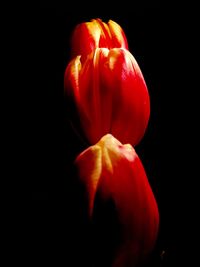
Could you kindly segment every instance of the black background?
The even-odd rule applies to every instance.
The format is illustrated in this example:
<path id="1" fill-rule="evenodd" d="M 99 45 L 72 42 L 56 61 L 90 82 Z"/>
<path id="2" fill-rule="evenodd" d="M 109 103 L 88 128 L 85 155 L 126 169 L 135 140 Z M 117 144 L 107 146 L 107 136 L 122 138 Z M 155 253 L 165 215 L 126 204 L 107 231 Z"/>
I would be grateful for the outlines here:
<path id="1" fill-rule="evenodd" d="M 136 149 L 144 165 L 151 185 L 158 203 L 160 214 L 160 230 L 158 240 L 153 257 L 148 266 L 181 266 L 180 262 L 188 257 L 191 262 L 190 252 L 194 246 L 191 236 L 194 204 L 193 206 L 191 188 L 195 187 L 195 172 L 193 168 L 193 153 L 195 138 L 193 125 L 197 107 L 195 103 L 194 68 L 190 61 L 194 52 L 193 41 L 194 21 L 188 22 L 188 16 L 195 17 L 189 10 L 181 11 L 181 9 L 166 8 L 157 3 L 153 4 L 136 5 L 125 12 L 102 12 L 96 10 L 80 14 L 73 12 L 67 5 L 56 7 L 44 5 L 26 12 L 27 30 L 24 31 L 25 37 L 25 49 L 27 58 L 24 70 L 27 87 L 25 106 L 29 114 L 26 124 L 28 158 L 27 163 L 27 179 L 30 183 L 31 209 L 31 224 L 28 236 L 30 244 L 30 262 L 45 265 L 55 260 L 57 266 L 61 266 L 60 262 L 67 266 L 84 266 L 77 263 L 79 257 L 75 252 L 78 246 L 80 253 L 79 232 L 75 209 L 76 205 L 72 171 L 70 165 L 75 157 L 84 147 L 76 137 L 66 123 L 63 90 L 63 79 L 65 67 L 69 61 L 70 49 L 70 35 L 77 23 L 88 21 L 98 17 L 107 22 L 110 18 L 120 24 L 126 33 L 129 45 L 129 49 L 138 62 L 145 78 L 149 91 L 151 102 L 151 115 L 147 131 L 143 139 Z M 71 259 L 76 263 L 69 263 Z"/>

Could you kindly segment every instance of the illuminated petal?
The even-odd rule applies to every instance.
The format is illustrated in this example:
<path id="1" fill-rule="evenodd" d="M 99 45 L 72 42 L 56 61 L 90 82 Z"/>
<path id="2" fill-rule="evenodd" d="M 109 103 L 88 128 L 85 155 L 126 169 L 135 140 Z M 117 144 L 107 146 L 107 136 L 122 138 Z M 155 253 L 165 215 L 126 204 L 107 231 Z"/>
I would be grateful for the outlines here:
<path id="1" fill-rule="evenodd" d="M 104 203 L 104 208 L 111 200 L 114 204 L 114 207 L 117 214 L 118 222 L 120 226 L 120 241 L 116 248 L 112 262 L 112 267 L 133 266 L 138 262 L 144 260 L 154 247 L 157 238 L 159 223 L 159 214 L 157 204 L 152 190 L 149 183 L 143 166 L 134 148 L 130 144 L 123 145 L 115 138 L 112 135 L 108 134 L 101 138 L 97 144 L 90 147 L 79 155 L 75 161 L 78 171 L 79 177 L 85 186 L 88 198 L 88 216 L 92 222 L 95 218 L 94 209 L 96 214 L 99 212 L 95 196 L 98 194 L 98 201 Z"/>
<path id="2" fill-rule="evenodd" d="M 71 44 L 72 50 L 71 48 L 72 57 L 79 55 L 81 55 L 81 61 L 84 62 L 89 54 L 96 48 L 100 47 L 103 48 L 109 48 L 107 49 L 118 47 L 124 48 L 128 49 L 128 45 L 126 37 L 124 32 L 120 25 L 110 19 L 108 23 L 103 22 L 100 18 L 97 19 L 93 19 L 89 22 L 84 22 L 77 25 L 72 33 L 71 40 Z"/>
<path id="3" fill-rule="evenodd" d="M 131 53 L 126 50 L 122 49 L 111 49 L 108 58 L 108 70 L 104 71 L 102 79 L 106 79 L 106 77 L 110 80 L 106 82 L 109 83 L 114 88 L 114 92 L 112 100 L 113 109 L 112 110 L 112 117 L 110 125 L 110 132 L 117 138 L 124 143 L 131 143 L 133 146 L 139 143 L 144 134 L 148 124 L 150 113 L 150 100 L 148 90 L 144 78 L 140 69 L 135 59 Z M 121 128 L 123 123 L 123 129 Z"/>
<path id="4" fill-rule="evenodd" d="M 71 47 L 72 47 L 71 51 L 72 57 L 74 57 L 78 55 L 81 55 L 83 62 L 87 57 L 87 55 L 91 53 L 95 48 L 99 46 L 99 42 L 101 33 L 101 29 L 98 24 L 95 21 L 91 22 L 81 23 L 76 26 L 72 34 L 71 41 Z"/>
<path id="5" fill-rule="evenodd" d="M 103 48 L 96 48 L 88 57 L 81 67 L 80 58 L 77 58 L 70 63 L 65 72 L 65 91 L 74 90 L 74 95 L 78 96 L 74 100 L 78 110 L 83 130 L 90 144 L 94 144 L 104 135 L 108 133 L 112 134 L 123 143 L 129 143 L 136 146 L 144 135 L 148 124 L 150 113 L 150 102 L 149 95 L 145 81 L 141 71 L 134 57 L 128 50 L 121 48 L 115 48 L 111 49 Z"/>
<path id="6" fill-rule="evenodd" d="M 99 146 L 97 145 L 87 149 L 80 154 L 78 159 L 79 163 L 79 168 L 81 172 L 81 177 L 80 175 L 81 180 L 84 184 L 85 185 L 88 198 L 88 211 L 91 217 L 92 214 L 94 203 L 95 196 L 97 189 L 98 184 L 102 169 L 102 152 Z"/>
<path id="7" fill-rule="evenodd" d="M 112 48 L 123 48 L 128 49 L 128 44 L 127 39 L 123 30 L 119 24 L 112 20 L 109 20 L 108 23 L 109 28 L 112 38 Z"/>
<path id="8" fill-rule="evenodd" d="M 65 71 L 64 82 L 64 87 L 66 88 L 65 93 L 66 93 L 68 97 L 73 97 L 75 102 L 79 103 L 79 97 L 80 99 L 79 92 L 79 73 L 82 67 L 81 65 L 80 58 L 82 56 L 77 56 L 69 63 Z"/>

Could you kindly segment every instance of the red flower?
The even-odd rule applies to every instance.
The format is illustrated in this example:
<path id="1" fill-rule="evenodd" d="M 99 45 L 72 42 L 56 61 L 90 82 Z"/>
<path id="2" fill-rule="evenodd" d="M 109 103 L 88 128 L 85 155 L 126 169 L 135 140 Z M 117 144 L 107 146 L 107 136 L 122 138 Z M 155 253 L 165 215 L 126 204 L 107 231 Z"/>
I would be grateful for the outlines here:
<path id="1" fill-rule="evenodd" d="M 139 143 L 146 130 L 150 114 L 150 102 L 148 90 L 142 73 L 133 55 L 128 50 L 121 48 L 115 48 L 111 49 L 103 48 L 96 48 L 90 55 L 84 63 L 81 63 L 81 56 L 75 57 L 68 65 L 65 72 L 64 82 L 65 92 L 70 103 L 74 104 L 80 118 L 82 129 L 90 144 L 94 144 L 104 135 L 108 133 L 112 134 L 123 143 L 129 143 L 134 146 Z"/>
<path id="2" fill-rule="evenodd" d="M 113 21 L 114 20 L 109 20 L 107 24 L 100 19 L 93 19 L 89 22 L 79 23 L 75 28 L 72 34 L 71 42 L 72 50 L 72 57 L 76 56 L 81 55 L 81 61 L 83 62 L 86 58 L 95 48 L 102 47 L 111 49 L 112 48 L 124 48 L 128 49 L 128 45 L 126 37 L 124 32 L 120 25 Z"/>
<path id="3" fill-rule="evenodd" d="M 143 166 L 137 154 L 132 146 L 128 144 L 123 145 L 115 138 L 111 135 L 107 134 L 96 144 L 83 151 L 77 158 L 75 162 L 78 170 L 79 178 L 84 187 L 86 193 L 88 208 L 88 217 L 92 222 L 94 218 L 94 210 L 96 213 L 100 212 L 99 205 L 97 205 L 97 195 L 98 197 L 98 202 L 103 203 L 104 210 L 107 203 L 111 201 L 116 212 L 120 229 L 118 232 L 121 236 L 113 254 L 112 263 L 112 267 L 134 266 L 145 259 L 153 249 L 157 238 L 159 223 L 159 214 L 157 204 L 153 193 L 149 183 Z M 111 223 L 108 219 L 107 224 Z M 110 256 L 112 254 L 108 252 Z M 108 238 L 106 237 L 107 243 Z"/>

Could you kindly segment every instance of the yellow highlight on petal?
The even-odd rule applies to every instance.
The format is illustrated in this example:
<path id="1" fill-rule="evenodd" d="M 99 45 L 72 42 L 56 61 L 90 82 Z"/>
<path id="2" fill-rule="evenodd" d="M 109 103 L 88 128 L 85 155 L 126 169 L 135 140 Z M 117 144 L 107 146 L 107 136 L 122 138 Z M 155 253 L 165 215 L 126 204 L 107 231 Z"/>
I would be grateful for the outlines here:
<path id="1" fill-rule="evenodd" d="M 88 148 L 80 154 L 79 155 L 76 159 L 75 163 L 79 166 L 79 171 L 80 171 L 79 175 L 81 180 L 85 186 L 88 194 L 89 204 L 89 213 L 90 217 L 92 214 L 94 203 L 95 196 L 97 189 L 98 183 L 101 176 L 102 168 L 102 153 L 101 149 L 99 145 L 95 145 Z"/>

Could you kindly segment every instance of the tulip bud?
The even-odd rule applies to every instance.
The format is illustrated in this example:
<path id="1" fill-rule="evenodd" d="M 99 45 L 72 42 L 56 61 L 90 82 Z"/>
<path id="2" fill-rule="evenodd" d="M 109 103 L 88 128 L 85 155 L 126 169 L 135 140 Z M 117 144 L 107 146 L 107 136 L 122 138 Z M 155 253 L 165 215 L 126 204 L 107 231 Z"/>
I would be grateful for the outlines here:
<path id="1" fill-rule="evenodd" d="M 120 25 L 113 21 L 114 20 L 109 20 L 107 24 L 100 19 L 93 19 L 89 22 L 79 23 L 75 28 L 72 34 L 71 42 L 72 48 L 72 57 L 76 56 L 81 55 L 81 60 L 82 62 L 86 59 L 87 55 L 91 53 L 95 48 L 102 47 L 111 49 L 112 48 L 123 48 L 128 49 L 128 45 L 126 37 L 124 32 Z"/>
<path id="2" fill-rule="evenodd" d="M 143 166 L 138 156 L 133 147 L 129 144 L 124 145 L 111 135 L 107 134 L 96 144 L 88 148 L 80 154 L 76 159 L 75 164 L 78 170 L 78 176 L 84 187 L 87 196 L 88 218 L 94 224 L 98 225 L 93 233 L 94 237 L 92 246 L 100 262 L 101 258 L 106 261 L 108 258 L 103 259 L 105 246 L 107 250 L 107 254 L 111 257 L 109 266 L 116 267 L 133 267 L 147 258 L 153 249 L 157 238 L 159 223 L 159 214 L 157 204 L 148 180 Z M 116 215 L 109 229 L 106 228 L 112 220 L 108 218 L 114 211 Z M 111 208 L 106 216 L 101 212 L 112 202 Z M 116 232 L 110 237 L 110 232 L 117 228 Z M 106 262 L 102 262 L 99 266 L 108 266 Z M 116 228 L 116 220 L 119 227 Z M 97 242 L 101 240 L 101 245 Z M 114 239 L 118 236 L 118 239 Z"/>
<path id="3" fill-rule="evenodd" d="M 148 124 L 150 113 L 150 102 L 148 90 L 142 73 L 133 55 L 128 50 L 121 48 L 115 48 L 111 49 L 103 48 L 96 48 L 82 65 L 80 56 L 75 57 L 68 65 L 65 72 L 64 82 L 65 92 L 70 103 L 73 103 L 77 110 L 80 118 L 82 129 L 86 137 L 90 144 L 94 144 L 103 136 L 108 133 L 112 134 L 123 143 L 129 143 L 134 146 L 139 143 L 144 134 Z"/>

